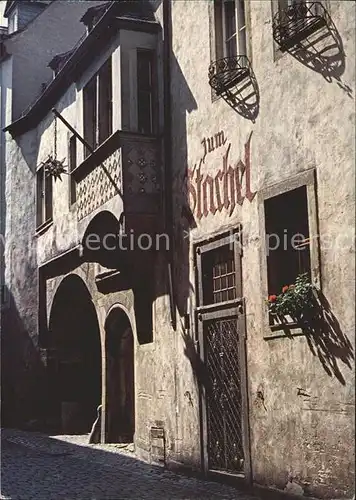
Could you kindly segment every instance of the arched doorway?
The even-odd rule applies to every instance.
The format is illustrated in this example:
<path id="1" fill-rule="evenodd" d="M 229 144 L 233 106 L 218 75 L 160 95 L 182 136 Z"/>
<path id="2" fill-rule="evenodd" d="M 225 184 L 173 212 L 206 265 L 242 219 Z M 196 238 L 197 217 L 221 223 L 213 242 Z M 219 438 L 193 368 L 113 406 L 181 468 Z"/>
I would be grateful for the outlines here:
<path id="1" fill-rule="evenodd" d="M 99 326 L 95 308 L 88 290 L 82 279 L 74 274 L 66 277 L 58 287 L 53 302 L 50 316 L 48 346 L 53 356 L 49 365 L 50 399 L 50 411 L 56 431 L 68 434 L 77 434 L 88 433 L 97 415 L 97 409 L 101 402 L 101 347 Z"/>
<path id="2" fill-rule="evenodd" d="M 106 442 L 133 442 L 135 429 L 135 404 L 134 381 L 134 345 L 133 334 L 130 322 L 125 312 L 118 307 L 110 312 L 105 323 L 106 341 Z"/>

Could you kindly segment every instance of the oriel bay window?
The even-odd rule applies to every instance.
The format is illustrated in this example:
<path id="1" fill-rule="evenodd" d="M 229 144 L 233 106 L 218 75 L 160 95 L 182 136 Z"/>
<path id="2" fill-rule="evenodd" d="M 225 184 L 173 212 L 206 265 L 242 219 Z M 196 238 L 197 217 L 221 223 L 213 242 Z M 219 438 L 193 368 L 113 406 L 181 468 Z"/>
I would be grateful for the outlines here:
<path id="1" fill-rule="evenodd" d="M 52 220 L 53 213 L 52 204 L 52 176 L 46 172 L 45 167 L 41 167 L 41 168 L 37 170 L 36 176 L 37 192 L 36 201 L 37 207 L 37 217 L 36 224 L 38 228 L 47 222 Z"/>
<path id="2" fill-rule="evenodd" d="M 84 88 L 83 93 L 84 125 L 84 138 L 94 150 L 107 139 L 112 133 L 112 69 L 111 58 L 109 58 L 99 71 L 88 83 Z M 90 154 L 89 148 L 85 148 L 85 158 Z"/>

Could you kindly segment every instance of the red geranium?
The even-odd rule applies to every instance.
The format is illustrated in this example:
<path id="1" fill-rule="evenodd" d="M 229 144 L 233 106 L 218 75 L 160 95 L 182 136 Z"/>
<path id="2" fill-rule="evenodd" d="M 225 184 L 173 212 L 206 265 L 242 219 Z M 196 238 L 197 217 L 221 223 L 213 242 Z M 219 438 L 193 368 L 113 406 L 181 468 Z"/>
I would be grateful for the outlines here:
<path id="1" fill-rule="evenodd" d="M 275 302 L 277 300 L 277 296 L 275 295 L 270 295 L 268 299 L 270 303 L 271 302 Z"/>
<path id="2" fill-rule="evenodd" d="M 289 288 L 290 287 L 286 285 L 286 287 L 285 285 L 282 289 L 282 292 L 285 293 Z"/>

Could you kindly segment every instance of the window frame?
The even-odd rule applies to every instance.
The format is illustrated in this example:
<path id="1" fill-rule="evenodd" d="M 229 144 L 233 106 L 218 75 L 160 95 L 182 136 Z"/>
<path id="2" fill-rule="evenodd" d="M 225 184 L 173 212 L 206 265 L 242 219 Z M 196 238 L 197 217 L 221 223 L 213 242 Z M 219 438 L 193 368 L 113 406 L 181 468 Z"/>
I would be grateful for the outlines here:
<path id="1" fill-rule="evenodd" d="M 36 170 L 36 226 L 37 232 L 43 228 L 53 221 L 53 180 L 51 175 L 46 174 L 45 166 L 42 166 Z"/>
<path id="2" fill-rule="evenodd" d="M 226 234 L 227 233 L 222 234 L 211 240 L 204 240 L 195 244 L 194 248 L 195 267 L 196 271 L 195 276 L 197 295 L 196 293 L 196 310 L 199 312 L 220 308 L 226 305 L 241 303 L 242 299 L 242 258 L 242 249 L 241 240 L 242 234 L 240 225 L 237 225 L 235 229 Z M 235 279 L 236 297 L 233 299 L 221 302 L 204 304 L 204 290 L 203 267 L 202 257 L 205 254 L 225 246 L 228 245 L 233 245 L 235 272 Z"/>
<path id="3" fill-rule="evenodd" d="M 261 289 L 263 329 L 265 339 L 273 338 L 280 335 L 279 331 L 288 328 L 288 324 L 270 326 L 269 319 L 268 305 L 266 301 L 268 294 L 268 275 L 267 260 L 266 237 L 266 226 L 264 206 L 264 202 L 269 199 L 304 186 L 306 187 L 308 218 L 310 245 L 310 269 L 312 282 L 318 289 L 322 289 L 320 262 L 320 240 L 318 216 L 317 195 L 317 184 L 316 169 L 312 168 L 287 179 L 267 187 L 259 191 L 258 196 L 259 225 L 260 233 L 259 255 L 260 261 L 260 281 Z M 292 335 L 299 335 L 303 334 L 300 328 L 291 325 L 291 329 L 296 330 Z"/>
<path id="4" fill-rule="evenodd" d="M 214 0 L 213 3 L 210 15 L 211 22 L 210 29 L 211 38 L 213 38 L 211 60 L 217 60 L 222 58 L 243 55 L 251 58 L 251 49 L 249 35 L 250 28 L 249 15 L 249 6 L 246 0 Z M 226 49 L 226 44 L 227 40 L 226 36 L 226 4 L 232 2 L 235 4 L 235 31 L 228 39 L 235 37 L 236 47 L 236 54 L 229 56 Z M 243 33 L 244 43 L 241 43 L 241 33 Z M 244 9 L 240 9 L 242 1 L 244 2 Z M 240 45 L 245 45 L 244 49 L 242 50 Z M 242 15 L 244 18 L 242 21 Z"/>

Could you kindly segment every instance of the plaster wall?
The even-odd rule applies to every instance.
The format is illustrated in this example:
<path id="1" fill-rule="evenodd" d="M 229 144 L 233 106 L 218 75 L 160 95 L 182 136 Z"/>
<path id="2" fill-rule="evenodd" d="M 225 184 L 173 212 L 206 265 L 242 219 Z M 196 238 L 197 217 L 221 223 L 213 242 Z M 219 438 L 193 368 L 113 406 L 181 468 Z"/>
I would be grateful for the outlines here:
<path id="1" fill-rule="evenodd" d="M 0 129 L 4 128 L 10 121 L 11 117 L 12 89 L 12 58 L 7 58 L 0 63 Z M 6 170 L 5 166 L 6 154 L 6 141 L 5 134 L 1 134 L 0 139 L 0 234 L 2 238 L 1 242 L 0 267 L 0 284 L 4 285 L 4 263 L 5 235 L 6 202 L 5 201 L 5 188 Z M 7 296 L 3 296 L 3 302 L 0 307 L 6 307 Z"/>
<path id="2" fill-rule="evenodd" d="M 351 283 L 354 270 L 354 247 L 353 243 L 355 198 L 354 189 L 354 93 L 355 71 L 354 6 L 346 2 L 328 2 L 329 12 L 342 41 L 337 51 L 345 52 L 344 69 L 338 77 L 326 79 L 318 72 L 307 67 L 287 53 L 277 58 L 272 37 L 271 3 L 262 1 L 247 2 L 247 14 L 250 36 L 250 59 L 257 80 L 260 98 L 258 115 L 254 123 L 239 115 L 221 99 L 212 102 L 208 78 L 208 67 L 215 54 L 211 53 L 212 15 L 211 2 L 180 1 L 172 3 L 173 54 L 172 81 L 173 162 L 175 203 L 177 287 L 181 309 L 194 315 L 195 281 L 192 244 L 242 224 L 245 240 L 243 252 L 243 291 L 246 303 L 248 393 L 250 408 L 250 431 L 253 477 L 256 482 L 284 488 L 290 478 L 300 483 L 305 493 L 328 497 L 351 495 L 353 487 L 353 450 L 351 445 L 354 426 L 353 420 L 354 314 L 354 288 Z M 226 144 L 207 155 L 200 167 L 200 174 L 214 177 L 223 166 L 223 157 L 231 143 L 228 160 L 233 167 L 240 160 L 245 163 L 244 147 L 251 135 L 251 193 L 258 193 L 263 189 L 312 169 L 316 169 L 320 248 L 321 286 L 344 335 L 353 344 L 348 353 L 341 354 L 338 345 L 331 346 L 334 354 L 326 360 L 318 349 L 311 350 L 305 337 L 298 337 L 267 340 L 265 296 L 261 293 L 261 281 L 266 270 L 263 248 L 264 229 L 259 196 L 255 195 L 250 202 L 247 198 L 231 212 L 223 210 L 197 218 L 197 203 L 190 188 L 185 192 L 187 169 L 194 169 L 193 186 L 204 151 L 203 139 L 224 130 Z M 182 339 L 177 351 L 179 371 L 178 406 L 184 408 L 185 385 L 191 386 L 191 374 Z M 192 414 L 180 420 L 181 433 L 186 433 L 185 447 L 198 443 L 198 434 L 188 432 L 185 422 L 195 418 Z M 190 227 L 190 246 L 186 242 L 187 221 L 181 215 L 185 203 L 192 209 L 194 220 Z M 185 281 L 188 273 L 192 293 L 187 293 Z M 264 394 L 264 406 L 258 398 L 258 390 Z M 242 195 L 246 197 L 246 186 L 242 180 Z M 300 387 L 308 396 L 297 395 Z M 199 404 L 193 391 L 193 406 Z"/>

